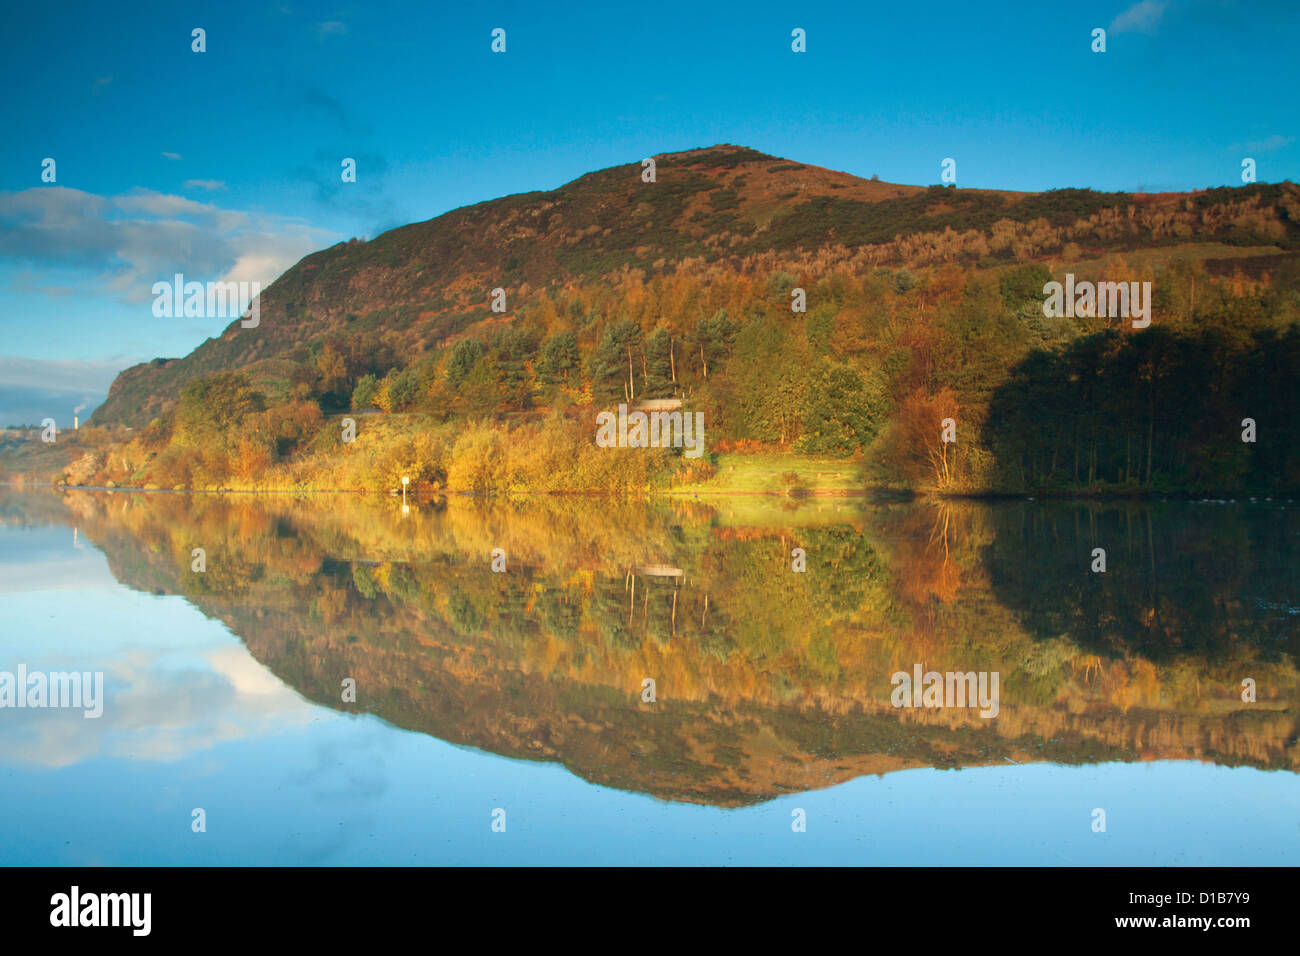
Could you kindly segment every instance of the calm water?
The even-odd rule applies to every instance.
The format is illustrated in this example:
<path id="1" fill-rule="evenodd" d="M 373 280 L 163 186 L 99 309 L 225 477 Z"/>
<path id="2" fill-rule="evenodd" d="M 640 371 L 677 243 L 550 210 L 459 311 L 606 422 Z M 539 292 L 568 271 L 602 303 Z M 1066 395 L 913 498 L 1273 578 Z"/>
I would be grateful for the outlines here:
<path id="1" fill-rule="evenodd" d="M 1283 502 L 1129 504 L 898 504 L 760 499 L 625 504 L 591 500 L 413 503 L 405 515 L 397 500 L 0 490 L 0 670 L 104 672 L 103 716 L 68 709 L 0 708 L 0 863 L 15 864 L 843 863 L 848 864 L 1294 864 L 1300 861 L 1300 672 L 1300 506 Z M 998 673 L 1000 696 L 996 718 L 966 707 L 894 708 L 891 674 L 926 670 Z M 1095 547 L 1106 548 L 1106 573 L 1090 572 Z M 806 552 L 806 572 L 791 570 L 793 548 Z M 206 832 L 192 831 L 193 809 L 205 811 Z M 1241 701 L 1245 678 L 1255 682 L 1256 702 Z M 206 571 L 193 571 L 194 548 L 205 550 Z"/>

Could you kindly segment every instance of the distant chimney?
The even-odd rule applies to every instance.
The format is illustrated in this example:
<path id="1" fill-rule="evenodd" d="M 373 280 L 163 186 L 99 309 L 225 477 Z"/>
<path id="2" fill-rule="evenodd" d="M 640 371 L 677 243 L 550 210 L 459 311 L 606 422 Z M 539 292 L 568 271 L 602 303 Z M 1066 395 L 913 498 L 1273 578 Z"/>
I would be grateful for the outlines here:
<path id="1" fill-rule="evenodd" d="M 79 430 L 79 417 L 74 414 L 74 430 Z"/>

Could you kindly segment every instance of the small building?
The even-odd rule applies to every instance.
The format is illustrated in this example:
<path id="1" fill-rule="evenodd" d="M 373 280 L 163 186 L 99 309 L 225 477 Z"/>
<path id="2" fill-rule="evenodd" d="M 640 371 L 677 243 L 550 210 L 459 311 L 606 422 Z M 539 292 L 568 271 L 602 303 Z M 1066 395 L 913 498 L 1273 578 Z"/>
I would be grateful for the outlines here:
<path id="1" fill-rule="evenodd" d="M 638 402 L 635 407 L 635 411 L 652 412 L 670 412 L 680 410 L 683 406 L 682 400 L 678 398 L 668 398 L 666 399 L 644 399 Z"/>

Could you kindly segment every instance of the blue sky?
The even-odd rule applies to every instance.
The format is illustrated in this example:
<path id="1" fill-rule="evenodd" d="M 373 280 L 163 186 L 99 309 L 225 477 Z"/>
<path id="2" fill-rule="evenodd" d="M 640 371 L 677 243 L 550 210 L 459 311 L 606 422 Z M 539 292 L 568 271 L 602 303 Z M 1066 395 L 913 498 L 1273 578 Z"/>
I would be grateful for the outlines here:
<path id="1" fill-rule="evenodd" d="M 23 5 L 10 10 L 0 60 L 4 135 L 0 148 L 0 422 L 6 425 L 33 394 L 40 406 L 102 396 L 114 372 L 139 360 L 184 354 L 228 324 L 224 319 L 154 318 L 150 287 L 178 271 L 195 280 L 244 279 L 267 283 L 309 251 L 501 195 L 557 186 L 585 172 L 658 153 L 728 142 L 851 173 L 905 183 L 937 183 L 943 157 L 958 160 L 958 187 L 1179 190 L 1240 183 L 1240 160 L 1253 157 L 1261 182 L 1300 178 L 1300 111 L 1295 97 L 1300 6 L 1292 2 L 1237 3 L 1224 0 L 1142 0 L 1138 3 L 798 4 L 759 2 L 729 4 L 168 3 Z M 357 159 L 357 183 L 340 181 L 342 158 Z M 794 27 L 807 30 L 807 53 L 790 52 Z M 1089 49 L 1095 27 L 1108 29 L 1106 53 Z M 489 50 L 494 27 L 507 30 L 504 55 Z M 40 181 L 45 157 L 56 159 L 56 184 Z M 207 52 L 190 50 L 194 27 L 206 29 Z M 49 411 L 62 424 L 72 410 Z"/>

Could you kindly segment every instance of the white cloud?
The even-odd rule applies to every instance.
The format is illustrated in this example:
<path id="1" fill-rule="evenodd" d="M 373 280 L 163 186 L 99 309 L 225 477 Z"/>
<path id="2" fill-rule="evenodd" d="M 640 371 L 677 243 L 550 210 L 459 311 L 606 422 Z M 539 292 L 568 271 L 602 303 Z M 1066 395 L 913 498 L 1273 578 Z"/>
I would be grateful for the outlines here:
<path id="1" fill-rule="evenodd" d="M 117 209 L 130 213 L 141 213 L 155 217 L 193 217 L 206 224 L 222 211 L 217 207 L 180 196 L 161 193 L 146 189 L 136 189 L 130 193 L 115 197 L 111 201 Z M 241 214 L 237 214 L 242 221 L 245 217 Z"/>
<path id="2" fill-rule="evenodd" d="M 182 159 L 181 155 L 173 152 L 164 151 L 161 155 L 169 160 L 178 161 Z"/>
<path id="3" fill-rule="evenodd" d="M 1260 140 L 1234 144 L 1229 148 L 1233 151 L 1264 152 L 1280 149 L 1295 141 L 1295 137 L 1275 134 Z"/>
<path id="4" fill-rule="evenodd" d="M 1134 32 L 1141 33 L 1152 33 L 1169 5 L 1168 0 L 1141 0 L 1122 12 L 1111 22 L 1108 32 L 1114 34 Z"/>
<path id="5" fill-rule="evenodd" d="M 101 718 L 86 720 L 81 710 L 30 709 L 9 711 L 0 739 L 0 759 L 54 768 L 70 766 L 90 759 L 121 758 L 137 760 L 170 761 L 189 757 L 228 741 L 261 737 L 308 724 L 321 716 L 318 708 L 273 676 L 243 648 L 213 649 L 203 655 L 207 660 L 185 667 L 168 666 L 170 656 L 164 649 L 148 648 L 131 655 L 74 669 L 104 672 L 104 704 Z"/>
<path id="6" fill-rule="evenodd" d="M 104 360 L 49 360 L 0 356 L 0 385 L 24 388 L 44 388 L 76 393 L 89 392 L 106 393 L 117 373 L 123 366 L 123 360 L 119 358 Z"/>
<path id="7" fill-rule="evenodd" d="M 183 188 L 189 189 L 194 188 L 203 189 L 209 191 L 216 191 L 223 190 L 227 187 L 224 182 L 217 180 L 195 179 L 185 180 Z"/>
<path id="8" fill-rule="evenodd" d="M 24 273 L 23 283 L 54 296 L 69 294 L 69 274 L 100 293 L 107 291 L 124 302 L 141 303 L 152 300 L 151 286 L 180 272 L 194 282 L 233 278 L 259 282 L 264 288 L 305 255 L 338 241 L 342 237 L 297 219 L 254 211 L 230 209 L 181 196 L 142 189 L 112 196 L 101 196 L 66 187 L 48 186 L 0 194 L 0 259 L 28 262 L 45 275 L 60 277 L 41 289 Z"/>

